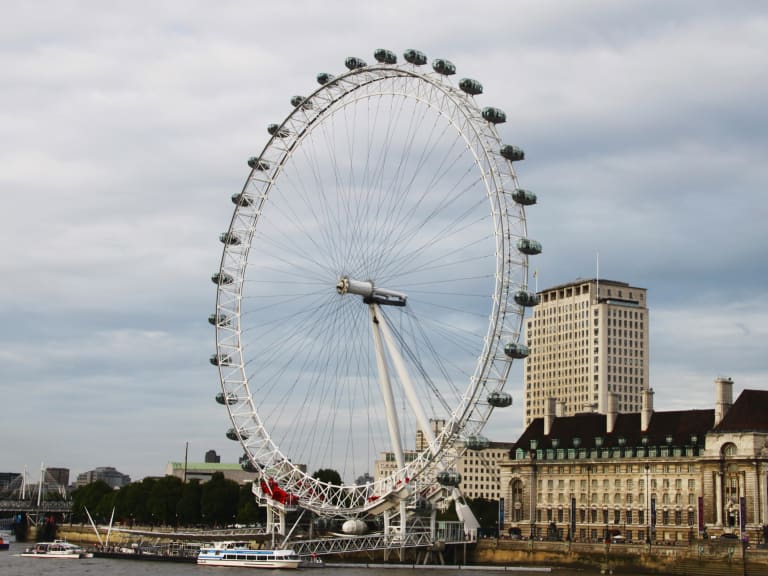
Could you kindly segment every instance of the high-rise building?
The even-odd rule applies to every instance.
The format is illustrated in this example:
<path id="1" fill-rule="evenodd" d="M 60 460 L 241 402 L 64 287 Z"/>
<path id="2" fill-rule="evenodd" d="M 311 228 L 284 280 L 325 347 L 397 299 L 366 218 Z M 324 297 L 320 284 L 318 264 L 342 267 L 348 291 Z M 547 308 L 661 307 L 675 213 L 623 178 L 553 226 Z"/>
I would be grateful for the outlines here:
<path id="1" fill-rule="evenodd" d="M 539 300 L 526 324 L 526 342 L 530 352 L 524 363 L 524 422 L 527 427 L 535 418 L 543 418 L 552 398 L 557 415 L 564 416 L 593 411 L 605 414 L 609 411 L 609 393 L 615 393 L 615 410 L 621 413 L 640 412 L 643 392 L 649 388 L 649 371 L 648 312 L 645 289 L 631 286 L 627 283 L 600 279 L 580 280 L 546 289 L 538 293 Z"/>

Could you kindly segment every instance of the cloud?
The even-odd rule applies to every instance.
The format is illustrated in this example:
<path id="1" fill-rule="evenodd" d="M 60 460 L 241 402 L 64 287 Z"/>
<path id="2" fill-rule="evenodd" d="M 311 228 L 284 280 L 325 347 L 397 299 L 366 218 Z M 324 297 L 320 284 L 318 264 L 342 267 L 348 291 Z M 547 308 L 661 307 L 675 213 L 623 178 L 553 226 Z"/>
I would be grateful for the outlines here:
<path id="1" fill-rule="evenodd" d="M 233 207 L 228 197 L 242 188 L 248 169 L 244 162 L 267 143 L 266 125 L 286 117 L 290 97 L 317 89 L 316 73 L 343 71 L 344 57 L 357 54 L 371 61 L 374 48 L 415 49 L 454 61 L 460 77 L 478 78 L 486 89 L 477 102 L 504 108 L 509 121 L 499 127 L 504 140 L 524 147 L 528 158 L 516 166 L 521 186 L 538 192 L 540 203 L 527 211 L 529 234 L 543 243 L 545 252 L 534 261 L 540 288 L 594 275 L 599 252 L 600 275 L 648 288 L 651 308 L 651 375 L 658 409 L 712 406 L 714 377 L 732 375 L 738 388 L 764 386 L 766 255 L 768 117 L 764 110 L 768 79 L 762 72 L 768 43 L 768 15 L 759 3 L 741 2 L 724 9 L 718 2 L 581 2 L 499 1 L 366 4 L 340 1 L 276 4 L 182 2 L 103 4 L 90 2 L 10 3 L 0 27 L 4 89 L 0 95 L 0 231 L 1 391 L 7 406 L 33 406 L 35 424 L 29 433 L 30 411 L 14 409 L 0 425 L 13 450 L 2 462 L 10 472 L 41 460 L 79 472 L 107 464 L 135 477 L 163 473 L 166 461 L 181 458 L 189 440 L 193 459 L 214 448 L 233 462 L 241 449 L 222 435 L 229 425 L 225 410 L 212 401 L 219 384 L 207 360 L 215 345 L 207 317 L 214 309 L 215 290 L 209 279 L 222 253 L 216 236 L 227 228 Z M 522 422 L 521 380 L 515 368 L 509 386 L 517 404 L 493 415 L 488 434 L 496 440 L 513 440 Z M 70 448 L 52 450 L 49 429 Z"/>

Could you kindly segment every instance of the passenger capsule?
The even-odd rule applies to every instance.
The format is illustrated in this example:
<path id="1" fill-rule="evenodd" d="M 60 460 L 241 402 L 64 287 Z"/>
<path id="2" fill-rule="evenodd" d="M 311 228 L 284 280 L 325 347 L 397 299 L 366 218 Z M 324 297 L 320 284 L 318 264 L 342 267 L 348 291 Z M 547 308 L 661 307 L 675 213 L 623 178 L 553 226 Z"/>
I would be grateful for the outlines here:
<path id="1" fill-rule="evenodd" d="M 409 49 L 404 52 L 404 57 L 406 61 L 412 64 L 420 66 L 426 64 L 427 58 L 425 54 L 419 51 L 413 49 Z"/>
<path id="2" fill-rule="evenodd" d="M 294 95 L 290 100 L 291 105 L 297 108 L 299 107 L 303 109 L 307 110 L 312 108 L 312 104 L 310 100 L 309 100 L 303 96 L 299 95 Z"/>
<path id="3" fill-rule="evenodd" d="M 530 353 L 530 349 L 525 345 L 511 342 L 505 345 L 504 352 L 508 357 L 516 359 L 522 359 L 527 357 Z"/>
<path id="4" fill-rule="evenodd" d="M 517 161 L 524 160 L 525 156 L 524 150 L 516 146 L 506 144 L 501 146 L 500 150 L 500 154 L 505 158 L 513 162 Z"/>
<path id="5" fill-rule="evenodd" d="M 231 358 L 229 355 L 221 354 L 214 354 L 209 358 L 210 363 L 215 366 L 231 366 Z"/>
<path id="6" fill-rule="evenodd" d="M 253 200 L 243 193 L 237 193 L 233 195 L 232 194 L 231 199 L 233 203 L 241 207 L 247 207 L 253 205 Z"/>
<path id="7" fill-rule="evenodd" d="M 482 84 L 478 81 L 474 79 L 469 78 L 465 78 L 459 81 L 459 86 L 461 90 L 470 95 L 477 95 L 483 93 L 483 88 Z"/>
<path id="8" fill-rule="evenodd" d="M 470 435 L 465 440 L 465 445 L 467 449 L 475 451 L 484 450 L 490 446 L 490 441 L 486 437 L 479 435 Z"/>
<path id="9" fill-rule="evenodd" d="M 362 59 L 354 56 L 350 56 L 345 59 L 345 65 L 349 70 L 353 70 L 365 67 L 368 64 Z"/>
<path id="10" fill-rule="evenodd" d="M 335 79 L 335 76 L 332 74 L 324 72 L 320 72 L 322 73 L 318 73 L 316 78 L 318 83 L 321 85 L 323 85 L 327 84 Z"/>
<path id="11" fill-rule="evenodd" d="M 226 396 L 223 392 L 220 392 L 215 396 L 216 402 L 222 405 L 231 405 L 237 403 L 238 399 L 236 395 L 232 393 L 228 393 Z"/>
<path id="12" fill-rule="evenodd" d="M 501 408 L 510 406 L 513 402 L 512 396 L 508 393 L 499 391 L 495 391 L 488 394 L 487 400 L 490 405 L 494 407 Z"/>
<path id="13" fill-rule="evenodd" d="M 504 111 L 500 109 L 492 107 L 487 107 L 482 110 L 482 117 L 487 121 L 494 124 L 498 124 L 506 122 L 506 115 Z"/>
<path id="14" fill-rule="evenodd" d="M 432 64 L 433 70 L 438 73 L 446 76 L 455 74 L 456 70 L 455 65 L 451 62 L 447 60 L 443 59 L 435 59 Z"/>
<path id="15" fill-rule="evenodd" d="M 231 324 L 230 320 L 228 316 L 224 314 L 211 314 L 208 318 L 209 324 L 216 326 L 227 326 Z"/>
<path id="16" fill-rule="evenodd" d="M 227 232 L 220 234 L 219 239 L 223 244 L 233 246 L 240 245 L 242 242 L 240 238 L 236 234 L 232 232 Z"/>
<path id="17" fill-rule="evenodd" d="M 526 238 L 520 238 L 517 243 L 517 247 L 519 251 L 525 254 L 530 255 L 536 255 L 542 253 L 542 246 L 538 241 Z"/>
<path id="18" fill-rule="evenodd" d="M 230 274 L 218 272 L 212 275 L 211 278 L 212 282 L 217 285 L 228 285 L 234 283 L 234 278 Z"/>
<path id="19" fill-rule="evenodd" d="M 378 62 L 386 64 L 397 64 L 397 57 L 394 53 L 389 50 L 383 49 L 379 49 L 375 50 L 374 55 L 375 58 Z"/>
<path id="20" fill-rule="evenodd" d="M 532 307 L 538 305 L 540 301 L 539 295 L 533 292 L 522 290 L 518 290 L 514 295 L 514 299 L 517 304 L 521 306 L 528 307 Z"/>
<path id="21" fill-rule="evenodd" d="M 537 200 L 536 194 L 534 192 L 527 190 L 518 188 L 514 190 L 511 196 L 514 201 L 519 204 L 526 206 L 528 206 L 536 204 Z"/>
<path id="22" fill-rule="evenodd" d="M 240 438 L 247 439 L 248 435 L 244 430 L 240 430 L 239 437 L 237 431 L 233 428 L 229 428 L 226 433 L 226 436 L 228 439 L 238 441 Z"/>
<path id="23" fill-rule="evenodd" d="M 239 460 L 242 470 L 253 473 L 257 472 L 257 468 L 254 465 L 246 453 Z"/>
<path id="24" fill-rule="evenodd" d="M 290 133 L 288 129 L 279 127 L 281 126 L 275 123 L 267 125 L 267 130 L 269 134 L 277 138 L 283 138 L 287 137 Z"/>
<path id="25" fill-rule="evenodd" d="M 438 473 L 436 478 L 439 484 L 443 486 L 450 487 L 454 487 L 458 486 L 461 482 L 462 478 L 460 473 L 456 471 L 450 470 L 452 471 L 442 471 Z"/>
<path id="26" fill-rule="evenodd" d="M 251 157 L 247 162 L 248 166 L 255 170 L 261 171 L 265 171 L 269 170 L 270 166 L 269 162 L 268 162 L 257 157 Z"/>

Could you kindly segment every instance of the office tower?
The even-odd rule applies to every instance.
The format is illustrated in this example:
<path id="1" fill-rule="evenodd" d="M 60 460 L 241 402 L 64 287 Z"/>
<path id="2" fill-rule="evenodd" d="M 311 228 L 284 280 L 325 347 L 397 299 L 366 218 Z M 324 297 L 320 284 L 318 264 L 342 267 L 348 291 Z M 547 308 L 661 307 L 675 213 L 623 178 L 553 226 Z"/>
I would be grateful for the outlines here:
<path id="1" fill-rule="evenodd" d="M 539 291 L 539 302 L 533 309 L 533 315 L 526 321 L 526 342 L 531 354 L 524 360 L 524 420 L 526 427 L 536 418 L 544 418 L 548 399 L 554 398 L 556 415 L 564 416 L 593 411 L 608 413 L 608 393 L 615 393 L 616 410 L 622 412 L 640 412 L 643 392 L 648 389 L 648 312 L 645 289 L 631 286 L 627 283 L 600 279 L 579 280 Z"/>

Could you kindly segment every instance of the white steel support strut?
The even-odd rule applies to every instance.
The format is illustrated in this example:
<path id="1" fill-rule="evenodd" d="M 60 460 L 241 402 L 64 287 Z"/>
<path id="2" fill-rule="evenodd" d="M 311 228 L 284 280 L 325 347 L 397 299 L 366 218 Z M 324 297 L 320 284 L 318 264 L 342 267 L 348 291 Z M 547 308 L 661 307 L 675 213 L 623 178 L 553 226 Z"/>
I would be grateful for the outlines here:
<path id="1" fill-rule="evenodd" d="M 377 317 L 375 304 L 370 304 L 370 311 L 372 324 L 371 325 L 375 348 L 380 387 L 384 401 L 390 440 L 398 468 L 403 468 L 405 463 L 402 445 L 390 378 L 381 338 L 379 319 Z"/>
<path id="2" fill-rule="evenodd" d="M 386 321 L 382 315 L 378 303 L 370 303 L 374 313 L 374 321 L 378 320 L 378 325 L 380 329 L 396 372 L 401 382 L 407 399 L 425 436 L 434 452 L 435 449 L 434 444 L 435 436 L 427 417 L 416 394 L 414 386 L 405 366 L 405 363 L 397 347 L 394 339 Z"/>

